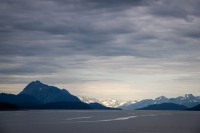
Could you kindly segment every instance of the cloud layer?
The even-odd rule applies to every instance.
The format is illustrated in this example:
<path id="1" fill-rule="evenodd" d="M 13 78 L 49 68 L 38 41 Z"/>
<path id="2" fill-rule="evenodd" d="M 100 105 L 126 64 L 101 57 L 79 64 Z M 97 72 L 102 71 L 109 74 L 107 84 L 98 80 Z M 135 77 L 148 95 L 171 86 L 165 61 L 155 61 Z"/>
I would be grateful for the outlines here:
<path id="1" fill-rule="evenodd" d="M 129 92 L 143 95 L 148 89 L 156 93 L 163 93 L 160 87 L 168 88 L 167 94 L 173 95 L 171 91 L 172 87 L 182 88 L 182 93 L 189 91 L 193 93 L 200 94 L 198 90 L 199 85 L 196 81 L 200 79 L 200 29 L 200 2 L 197 0 L 171 0 L 167 1 L 161 0 L 122 0 L 33 0 L 22 0 L 18 1 L 6 0 L 1 0 L 0 5 L 0 79 L 1 91 L 6 91 L 5 84 L 25 84 L 32 80 L 38 79 L 53 84 L 57 84 L 63 87 L 76 87 L 75 93 L 87 93 L 91 90 L 91 95 L 95 95 L 94 89 L 97 93 L 99 85 L 103 90 L 112 92 L 111 95 L 118 95 L 119 90 L 127 90 L 122 98 Z M 92 85 L 94 90 L 90 89 L 87 91 Z M 102 83 L 106 85 L 102 88 Z M 188 86 L 192 90 L 187 90 Z M 121 85 L 122 88 L 116 88 Z M 148 87 L 150 83 L 152 86 Z"/>

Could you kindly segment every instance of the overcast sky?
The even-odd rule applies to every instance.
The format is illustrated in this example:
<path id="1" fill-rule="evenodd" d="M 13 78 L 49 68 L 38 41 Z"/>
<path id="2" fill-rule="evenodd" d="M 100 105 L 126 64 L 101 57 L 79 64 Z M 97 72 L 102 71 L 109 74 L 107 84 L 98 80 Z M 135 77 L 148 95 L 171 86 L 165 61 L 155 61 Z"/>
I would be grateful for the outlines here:
<path id="1" fill-rule="evenodd" d="M 73 94 L 99 98 L 100 99 L 115 98 L 127 100 L 147 98 L 154 98 L 161 95 L 173 97 L 189 93 L 200 96 L 200 2 L 199 0 L 0 0 L 0 92 L 13 93 L 17 94 L 30 82 L 34 80 L 39 80 L 47 84 L 52 85 L 69 90 Z"/>

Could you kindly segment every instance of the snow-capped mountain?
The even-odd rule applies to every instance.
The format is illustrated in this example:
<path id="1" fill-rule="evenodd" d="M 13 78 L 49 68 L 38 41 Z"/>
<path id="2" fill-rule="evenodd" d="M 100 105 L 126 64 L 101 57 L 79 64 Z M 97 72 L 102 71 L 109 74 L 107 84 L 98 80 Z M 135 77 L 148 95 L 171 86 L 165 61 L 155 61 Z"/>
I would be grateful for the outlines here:
<path id="1" fill-rule="evenodd" d="M 147 99 L 135 101 L 126 101 L 113 99 L 105 100 L 99 100 L 95 98 L 91 98 L 84 96 L 78 96 L 78 98 L 82 101 L 86 103 L 99 103 L 105 106 L 110 107 L 116 108 L 117 107 L 124 109 L 136 109 L 145 107 L 151 105 L 156 104 L 169 103 L 173 103 L 186 106 L 187 107 L 193 107 L 199 104 L 200 104 L 200 96 L 194 96 L 191 94 L 185 94 L 184 96 L 180 96 L 175 98 L 168 98 L 164 96 L 162 96 L 158 97 L 153 100 L 154 99 Z"/>
<path id="2" fill-rule="evenodd" d="M 78 96 L 78 98 L 82 101 L 86 103 L 99 103 L 105 106 L 115 108 L 121 106 L 123 106 L 135 103 L 137 101 L 126 101 L 113 99 L 105 100 L 99 100 L 95 98 L 91 98 L 84 96 Z"/>
<path id="3" fill-rule="evenodd" d="M 194 96 L 191 94 L 185 94 L 184 96 L 180 96 L 175 98 L 167 98 L 163 96 L 161 96 L 153 100 L 151 99 L 145 99 L 135 103 L 127 105 L 120 106 L 120 108 L 125 109 L 136 109 L 145 107 L 151 105 L 155 104 L 168 103 L 173 103 L 186 106 L 186 107 L 190 107 L 189 108 L 197 105 L 200 104 L 200 97 L 198 96 Z"/>
<path id="4" fill-rule="evenodd" d="M 168 102 L 169 99 L 164 96 L 161 96 L 159 97 L 154 100 L 154 104 L 159 104 Z"/>
<path id="5" fill-rule="evenodd" d="M 196 96 L 196 97 L 191 94 L 185 94 L 185 96 L 183 96 L 177 97 L 177 102 L 181 102 L 180 103 L 183 101 L 184 102 L 199 102 L 200 101 L 200 97 L 198 96 Z"/>
<path id="6" fill-rule="evenodd" d="M 100 103 L 101 105 L 101 101 L 99 101 L 99 100 L 95 98 L 91 98 L 84 96 L 77 96 L 80 100 L 86 103 Z"/>
<path id="7" fill-rule="evenodd" d="M 112 99 L 108 100 L 102 100 L 101 103 L 106 106 L 111 107 L 116 107 L 128 105 L 136 102 L 134 101 L 127 101 Z"/>

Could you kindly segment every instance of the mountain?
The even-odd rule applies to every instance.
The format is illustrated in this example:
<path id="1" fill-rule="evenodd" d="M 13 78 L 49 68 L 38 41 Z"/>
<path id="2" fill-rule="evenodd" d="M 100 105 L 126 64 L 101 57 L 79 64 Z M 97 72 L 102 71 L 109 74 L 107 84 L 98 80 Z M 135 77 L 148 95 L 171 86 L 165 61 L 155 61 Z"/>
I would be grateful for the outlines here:
<path id="1" fill-rule="evenodd" d="M 112 99 L 108 100 L 101 100 L 101 104 L 102 104 L 108 107 L 116 108 L 122 106 L 128 105 L 136 102 L 134 101 L 127 101 Z"/>
<path id="2" fill-rule="evenodd" d="M 200 104 L 200 97 L 198 96 L 194 96 L 191 94 L 185 94 L 185 96 L 180 96 L 176 98 L 167 98 L 163 96 L 161 96 L 153 100 L 151 99 L 146 99 L 139 101 L 125 101 L 112 99 L 110 100 L 99 100 L 94 98 L 90 98 L 84 97 L 79 96 L 79 98 L 71 94 L 66 90 L 64 89 L 60 89 L 56 87 L 47 85 L 37 80 L 30 83 L 17 95 L 11 94 L 0 93 L 0 102 L 5 103 L 9 103 L 17 105 L 19 108 L 24 109 L 54 109 L 52 108 L 59 109 L 91 109 L 96 107 L 98 109 L 103 108 L 106 106 L 111 108 L 116 107 L 124 109 L 136 109 L 146 107 L 150 105 L 166 103 L 173 103 L 181 105 L 184 105 L 190 108 Z M 88 105 L 88 103 L 96 103 L 94 104 Z"/>
<path id="3" fill-rule="evenodd" d="M 91 98 L 84 96 L 78 96 L 78 98 L 82 101 L 86 103 L 99 103 L 107 107 L 116 108 L 120 106 L 128 105 L 136 102 L 134 101 L 126 101 L 113 99 L 105 100 L 99 100 L 95 98 Z"/>
<path id="4" fill-rule="evenodd" d="M 16 95 L 12 94 L 1 93 L 0 96 L 0 102 L 11 103 L 16 104 L 31 103 L 40 104 L 41 102 L 34 97 L 29 95 L 24 94 L 20 94 Z"/>
<path id="5" fill-rule="evenodd" d="M 186 106 L 190 108 L 191 107 L 193 107 L 199 104 L 200 104 L 200 97 L 198 96 L 196 96 L 196 97 L 191 94 L 185 94 L 185 96 L 180 96 L 176 98 L 171 98 L 167 101 L 169 102 L 178 104 Z"/>
<path id="6" fill-rule="evenodd" d="M 101 101 L 95 98 L 91 98 L 84 96 L 77 96 L 81 101 L 89 104 L 90 103 L 101 103 Z"/>
<path id="7" fill-rule="evenodd" d="M 41 102 L 34 97 L 29 95 L 23 94 L 13 95 L 15 94 L 9 94 L 1 93 L 0 96 L 0 101 L 1 103 L 5 103 L 4 107 L 5 106 L 8 107 L 14 106 L 12 107 L 17 106 L 18 109 L 34 109 L 38 106 L 41 105 Z"/>
<path id="8" fill-rule="evenodd" d="M 168 102 L 169 99 L 164 96 L 161 96 L 159 97 L 154 100 L 154 104 L 159 104 Z"/>
<path id="9" fill-rule="evenodd" d="M 47 85 L 39 81 L 33 81 L 27 85 L 19 95 L 26 95 L 31 96 L 39 100 L 41 104 L 28 104 L 24 103 L 19 105 L 20 108 L 33 109 L 92 109 L 89 105 L 81 101 L 75 96 L 70 94 L 67 90 L 63 89 L 60 89 L 56 87 Z"/>
<path id="10" fill-rule="evenodd" d="M 119 108 L 126 109 L 136 109 L 141 108 L 154 104 L 154 100 L 150 99 L 146 99 L 139 101 L 135 103 L 123 106 L 119 106 Z"/>
<path id="11" fill-rule="evenodd" d="M 188 109 L 190 111 L 200 111 L 200 104 L 198 105 Z"/>
<path id="12" fill-rule="evenodd" d="M 112 109 L 99 104 L 92 104 L 90 105 L 81 101 L 80 99 L 75 96 L 71 95 L 68 91 L 64 89 L 60 89 L 56 87 L 47 85 L 39 81 L 34 81 L 30 83 L 17 95 L 1 93 L 0 96 L 0 109 L 12 109 L 16 108 L 23 109 L 107 109 L 105 110 Z"/>
<path id="13" fill-rule="evenodd" d="M 3 102 L 0 102 L 0 111 L 9 110 L 17 110 L 20 108 L 15 104 Z"/>
<path id="14" fill-rule="evenodd" d="M 30 83 L 22 90 L 24 91 L 20 92 L 20 94 L 24 94 L 29 95 L 34 97 L 43 103 L 58 102 L 82 102 L 75 96 L 71 95 L 68 91 L 64 89 L 60 89 L 56 87 L 52 86 L 49 86 L 40 82 L 41 81 L 34 81 Z"/>
<path id="15" fill-rule="evenodd" d="M 188 108 L 182 105 L 171 103 L 160 103 L 162 104 L 158 104 L 150 105 L 146 107 L 137 109 L 138 110 L 185 110 Z"/>
<path id="16" fill-rule="evenodd" d="M 136 102 L 136 103 L 123 106 L 120 106 L 120 108 L 125 109 L 136 109 L 146 107 L 150 105 L 165 103 L 173 103 L 186 106 L 186 107 L 190 108 L 195 106 L 199 104 L 200 104 L 200 97 L 198 96 L 196 96 L 196 97 L 191 94 L 185 94 L 185 96 L 181 96 L 174 98 L 167 98 L 163 96 L 161 96 L 153 100 L 154 99 L 146 99 Z"/>

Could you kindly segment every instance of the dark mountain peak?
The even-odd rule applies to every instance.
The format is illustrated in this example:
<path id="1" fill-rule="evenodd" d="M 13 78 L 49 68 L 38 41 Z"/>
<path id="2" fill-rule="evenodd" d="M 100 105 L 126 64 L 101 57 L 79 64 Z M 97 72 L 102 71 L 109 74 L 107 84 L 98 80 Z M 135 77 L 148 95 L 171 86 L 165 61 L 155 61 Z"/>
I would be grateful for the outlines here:
<path id="1" fill-rule="evenodd" d="M 36 81 L 32 81 L 32 82 L 28 84 L 35 85 L 39 85 L 43 84 L 41 81 L 37 80 Z"/>
<path id="2" fill-rule="evenodd" d="M 40 101 L 44 103 L 53 102 L 67 101 L 68 102 L 80 102 L 80 100 L 76 97 L 70 94 L 67 90 L 63 89 L 60 89 L 56 87 L 47 85 L 37 80 L 35 81 L 34 81 L 30 83 L 24 88 L 22 92 L 20 92 L 20 94 L 24 94 L 33 96 L 39 100 Z"/>
<path id="3" fill-rule="evenodd" d="M 32 82 L 36 83 L 40 83 L 41 85 L 42 82 L 38 80 Z"/>
<path id="4" fill-rule="evenodd" d="M 66 93 L 68 93 L 68 91 L 64 91 L 56 87 L 47 85 L 37 80 L 35 81 L 34 81 L 28 84 L 23 90 L 20 94 L 28 94 L 28 95 L 32 94 L 43 93 L 47 92 L 52 93 L 58 93 L 62 91 Z"/>
<path id="5" fill-rule="evenodd" d="M 46 85 L 41 82 L 37 80 L 35 81 L 33 81 L 27 85 L 21 93 L 24 93 L 24 90 L 26 92 L 31 91 L 40 91 L 40 90 L 45 88 L 49 86 L 47 85 Z M 37 90 L 37 89 L 38 89 L 39 90 Z"/>
<path id="6" fill-rule="evenodd" d="M 62 92 L 65 93 L 69 94 L 69 92 L 65 89 L 61 89 Z"/>

